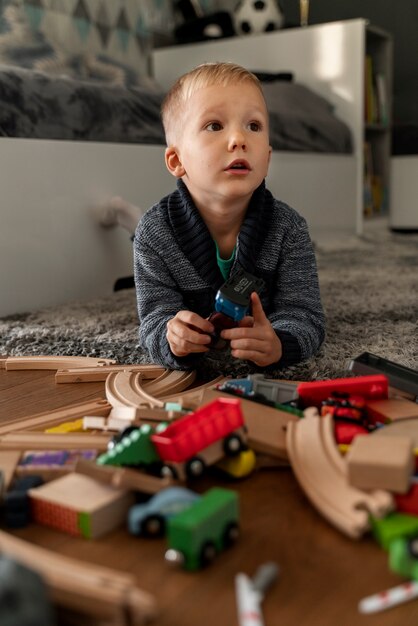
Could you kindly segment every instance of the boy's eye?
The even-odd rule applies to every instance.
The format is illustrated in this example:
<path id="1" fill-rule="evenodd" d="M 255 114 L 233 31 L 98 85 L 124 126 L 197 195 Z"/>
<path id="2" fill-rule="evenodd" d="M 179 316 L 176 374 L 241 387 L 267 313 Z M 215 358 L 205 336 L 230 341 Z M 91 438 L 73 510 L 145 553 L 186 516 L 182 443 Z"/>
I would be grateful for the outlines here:
<path id="1" fill-rule="evenodd" d="M 210 122 L 205 128 L 210 131 L 218 131 L 222 130 L 222 126 L 221 123 L 217 122 Z"/>
<path id="2" fill-rule="evenodd" d="M 252 121 L 254 122 L 250 122 L 248 126 L 251 131 L 255 132 L 259 132 L 261 129 L 261 124 L 258 122 Z"/>

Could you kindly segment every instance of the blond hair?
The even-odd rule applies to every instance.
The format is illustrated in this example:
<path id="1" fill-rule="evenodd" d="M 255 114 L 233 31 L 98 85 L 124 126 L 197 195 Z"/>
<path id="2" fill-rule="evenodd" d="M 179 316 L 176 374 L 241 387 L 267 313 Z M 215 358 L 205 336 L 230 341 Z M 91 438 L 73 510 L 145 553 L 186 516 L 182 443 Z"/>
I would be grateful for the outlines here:
<path id="1" fill-rule="evenodd" d="M 168 145 L 171 142 L 175 133 L 175 128 L 185 111 L 185 105 L 188 100 L 197 90 L 214 85 L 225 86 L 242 82 L 249 82 L 258 88 L 263 98 L 264 96 L 260 82 L 256 76 L 251 72 L 243 67 L 229 62 L 215 62 L 211 63 L 205 63 L 184 74 L 178 78 L 167 94 L 162 104 L 161 110 L 162 120 Z"/>

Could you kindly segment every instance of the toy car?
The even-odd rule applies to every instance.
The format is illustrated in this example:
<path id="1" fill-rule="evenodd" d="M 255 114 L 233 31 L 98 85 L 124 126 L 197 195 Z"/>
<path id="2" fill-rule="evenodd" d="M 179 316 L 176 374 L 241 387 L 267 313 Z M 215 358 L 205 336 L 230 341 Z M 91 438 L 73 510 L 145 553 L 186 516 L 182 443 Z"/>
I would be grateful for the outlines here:
<path id="1" fill-rule="evenodd" d="M 243 270 L 239 270 L 224 283 L 219 289 L 215 298 L 215 310 L 208 318 L 214 326 L 215 330 L 212 334 L 211 348 L 222 349 L 228 345 L 226 341 L 220 338 L 220 333 L 222 330 L 236 327 L 241 319 L 248 314 L 250 305 L 250 296 L 253 291 L 260 292 L 264 286 L 264 281 Z"/>
<path id="2" fill-rule="evenodd" d="M 128 514 L 128 528 L 130 533 L 136 535 L 141 535 L 149 537 L 159 537 L 165 535 L 166 520 L 190 507 L 202 497 L 200 495 L 184 487 L 169 487 L 162 490 L 153 496 L 148 502 L 141 504 L 137 504 L 131 507 Z"/>
<path id="3" fill-rule="evenodd" d="M 264 285 L 264 281 L 242 270 L 240 270 L 228 279 L 220 288 L 217 293 L 215 300 L 215 310 L 226 315 L 236 322 L 240 321 L 249 312 L 250 298 L 252 291 L 260 292 Z"/>

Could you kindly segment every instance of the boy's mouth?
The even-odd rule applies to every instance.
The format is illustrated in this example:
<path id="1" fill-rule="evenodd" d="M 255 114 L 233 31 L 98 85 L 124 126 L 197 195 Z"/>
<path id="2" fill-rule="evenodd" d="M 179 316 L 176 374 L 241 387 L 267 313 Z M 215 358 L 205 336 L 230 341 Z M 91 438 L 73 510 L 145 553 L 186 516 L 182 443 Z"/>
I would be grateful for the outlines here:
<path id="1" fill-rule="evenodd" d="M 225 171 L 231 171 L 239 173 L 243 173 L 247 172 L 251 170 L 249 163 L 246 160 L 238 159 L 230 163 L 225 169 Z"/>

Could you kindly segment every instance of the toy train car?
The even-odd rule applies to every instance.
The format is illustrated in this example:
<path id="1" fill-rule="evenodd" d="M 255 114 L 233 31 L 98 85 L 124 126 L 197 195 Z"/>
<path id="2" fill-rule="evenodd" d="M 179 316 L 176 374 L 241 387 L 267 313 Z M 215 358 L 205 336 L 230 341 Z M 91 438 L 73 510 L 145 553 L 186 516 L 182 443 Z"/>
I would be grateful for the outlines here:
<path id="1" fill-rule="evenodd" d="M 161 474 L 175 477 L 183 480 L 201 475 L 206 467 L 222 459 L 225 455 L 233 456 L 246 449 L 246 432 L 239 399 L 220 398 L 169 424 L 161 424 L 155 429 L 146 424 L 131 432 L 113 447 L 97 459 L 98 464 L 149 466 L 159 464 Z"/>
<path id="2" fill-rule="evenodd" d="M 217 554 L 234 543 L 239 536 L 239 503 L 238 496 L 235 491 L 219 488 L 211 488 L 196 503 L 179 514 L 169 519 L 167 523 L 167 539 L 169 547 L 165 556 L 166 560 L 172 563 L 178 563 L 188 570 L 196 570 L 209 564 Z"/>

